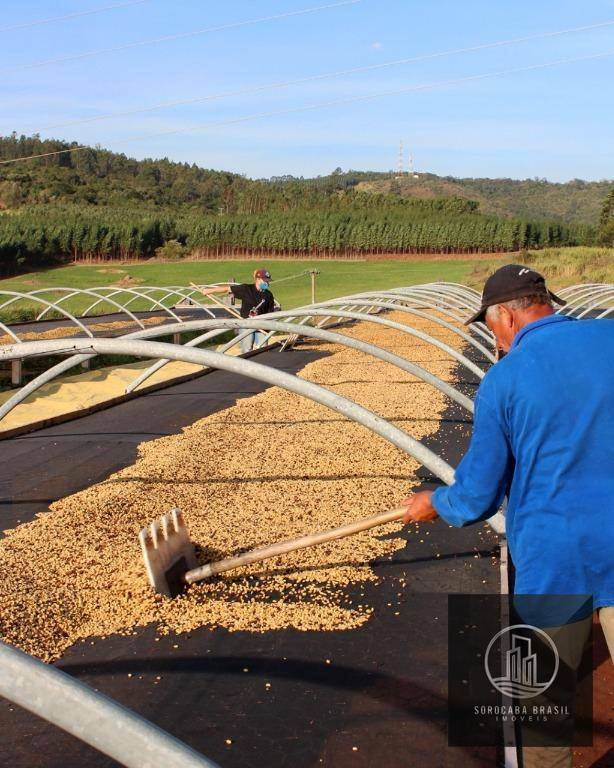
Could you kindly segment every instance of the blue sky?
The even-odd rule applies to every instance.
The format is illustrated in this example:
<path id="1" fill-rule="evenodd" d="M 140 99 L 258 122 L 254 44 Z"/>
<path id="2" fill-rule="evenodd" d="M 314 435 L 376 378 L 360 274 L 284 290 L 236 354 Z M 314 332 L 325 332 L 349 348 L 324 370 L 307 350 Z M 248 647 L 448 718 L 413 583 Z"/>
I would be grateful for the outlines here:
<path id="1" fill-rule="evenodd" d="M 110 47 L 324 5 L 336 0 L 240 0 L 225 3 L 194 0 L 151 0 L 102 13 L 2 32 L 7 27 L 116 4 L 123 0 L 31 0 L 26 4 L 11 4 L 0 20 L 0 133 L 34 133 L 99 145 L 137 157 L 162 157 L 262 177 L 287 173 L 308 176 L 327 173 L 336 167 L 385 171 L 395 166 L 400 138 L 413 152 L 417 169 L 444 175 L 524 178 L 538 176 L 554 180 L 614 178 L 614 56 L 299 112 L 307 105 L 339 101 L 478 75 L 614 51 L 614 26 L 429 60 L 102 121 L 50 128 L 67 122 L 184 99 L 192 99 L 327 73 L 614 20 L 614 0 L 542 0 L 536 2 L 364 0 L 343 6 L 45 66 L 25 68 L 33 63 Z M 288 110 L 298 111 L 232 123 L 247 116 Z"/>

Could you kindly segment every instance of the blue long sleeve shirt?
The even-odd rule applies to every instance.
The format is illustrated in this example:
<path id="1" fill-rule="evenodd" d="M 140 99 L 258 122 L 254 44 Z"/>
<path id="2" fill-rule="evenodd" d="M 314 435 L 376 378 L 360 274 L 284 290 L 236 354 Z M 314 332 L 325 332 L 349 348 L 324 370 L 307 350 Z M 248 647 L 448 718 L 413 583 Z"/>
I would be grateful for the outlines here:
<path id="1" fill-rule="evenodd" d="M 528 325 L 517 334 L 509 354 L 491 368 L 482 381 L 477 394 L 473 433 L 469 449 L 457 469 L 453 486 L 438 488 L 432 502 L 442 518 L 452 525 L 462 526 L 490 518 L 508 493 L 506 529 L 511 555 L 516 568 L 515 593 L 529 595 L 593 595 L 593 607 L 614 606 L 614 320 L 576 320 L 560 315 L 550 315 Z"/>

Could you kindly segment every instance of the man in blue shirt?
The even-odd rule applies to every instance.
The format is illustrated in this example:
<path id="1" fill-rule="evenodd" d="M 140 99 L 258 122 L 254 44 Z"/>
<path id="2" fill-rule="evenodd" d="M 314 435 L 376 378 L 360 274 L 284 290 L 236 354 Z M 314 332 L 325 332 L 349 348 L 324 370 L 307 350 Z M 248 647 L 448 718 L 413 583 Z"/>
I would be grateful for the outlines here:
<path id="1" fill-rule="evenodd" d="M 517 595 L 591 595 L 614 660 L 614 322 L 607 320 L 577 320 L 553 312 L 553 302 L 564 303 L 548 290 L 541 274 L 520 265 L 506 265 L 493 274 L 485 284 L 481 308 L 467 323 L 485 320 L 495 338 L 501 360 L 483 378 L 476 397 L 473 436 L 468 450 L 457 468 L 453 486 L 417 493 L 408 499 L 405 521 L 430 521 L 440 516 L 450 524 L 459 527 L 491 518 L 507 495 L 506 532 L 516 572 L 515 591 Z M 543 620 L 541 627 L 566 622 Z"/>

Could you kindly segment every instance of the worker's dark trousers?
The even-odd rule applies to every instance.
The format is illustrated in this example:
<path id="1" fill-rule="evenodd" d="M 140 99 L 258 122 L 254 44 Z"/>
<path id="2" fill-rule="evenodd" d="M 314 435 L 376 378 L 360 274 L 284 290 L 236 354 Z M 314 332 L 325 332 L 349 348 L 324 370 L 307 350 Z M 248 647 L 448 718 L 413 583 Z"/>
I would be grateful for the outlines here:
<path id="1" fill-rule="evenodd" d="M 592 615 L 585 620 L 569 626 L 548 628 L 544 630 L 555 642 L 561 663 L 567 664 L 571 669 L 577 670 L 580 664 L 585 645 L 588 638 L 592 621 Z M 570 746 L 555 747 L 522 747 L 521 751 L 522 759 L 522 768 L 572 768 L 572 751 Z M 599 618 L 608 646 L 613 663 L 614 661 L 614 606 L 603 608 L 599 611 Z"/>

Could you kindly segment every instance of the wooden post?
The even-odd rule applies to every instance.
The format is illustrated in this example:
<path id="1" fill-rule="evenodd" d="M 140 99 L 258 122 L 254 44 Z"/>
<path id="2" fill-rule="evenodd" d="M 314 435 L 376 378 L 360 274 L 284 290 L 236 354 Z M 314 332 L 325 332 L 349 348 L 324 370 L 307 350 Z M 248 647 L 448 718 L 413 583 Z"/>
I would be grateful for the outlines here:
<path id="1" fill-rule="evenodd" d="M 22 377 L 23 372 L 22 365 L 22 360 L 16 359 L 11 362 L 11 380 L 12 386 L 20 386 L 22 383 Z"/>
<path id="2" fill-rule="evenodd" d="M 320 274 L 320 270 L 314 269 L 309 271 L 311 278 L 311 303 L 314 304 L 316 303 L 316 276 Z"/>

